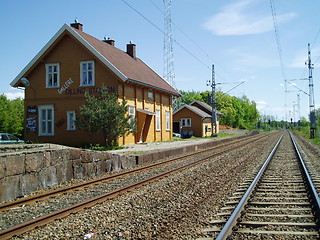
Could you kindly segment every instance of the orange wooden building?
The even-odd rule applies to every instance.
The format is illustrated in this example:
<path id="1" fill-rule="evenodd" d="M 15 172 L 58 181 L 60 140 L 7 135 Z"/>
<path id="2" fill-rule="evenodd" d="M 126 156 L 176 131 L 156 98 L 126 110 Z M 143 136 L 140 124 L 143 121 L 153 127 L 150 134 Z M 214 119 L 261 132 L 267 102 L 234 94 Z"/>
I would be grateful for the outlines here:
<path id="1" fill-rule="evenodd" d="M 183 135 L 181 136 L 191 135 L 190 132 L 192 132 L 192 135 L 196 137 L 207 137 L 212 135 L 212 107 L 206 103 L 196 100 L 189 104 L 190 105 L 185 105 L 180 108 L 173 113 L 173 128 L 174 132 Z M 217 120 L 217 129 L 213 131 L 215 134 L 219 133 L 219 123 Z M 222 114 L 217 111 L 217 115 Z"/>
<path id="2" fill-rule="evenodd" d="M 172 139 L 172 97 L 181 95 L 141 60 L 136 57 L 136 45 L 132 43 L 128 44 L 125 52 L 115 47 L 115 41 L 110 39 L 100 40 L 84 33 L 82 24 L 75 22 L 70 25 L 64 24 L 60 29 L 10 84 L 14 87 L 21 87 L 25 89 L 25 140 L 33 142 L 47 142 L 71 145 L 91 144 L 105 144 L 102 135 L 78 130 L 75 123 L 75 116 L 79 114 L 80 108 L 85 102 L 85 93 L 96 94 L 102 86 L 106 86 L 110 92 L 118 93 L 119 100 L 126 99 L 128 103 L 128 114 L 137 119 L 137 132 L 121 138 L 118 141 L 120 145 L 130 144 L 140 142 L 146 142 L 163 141 Z"/>

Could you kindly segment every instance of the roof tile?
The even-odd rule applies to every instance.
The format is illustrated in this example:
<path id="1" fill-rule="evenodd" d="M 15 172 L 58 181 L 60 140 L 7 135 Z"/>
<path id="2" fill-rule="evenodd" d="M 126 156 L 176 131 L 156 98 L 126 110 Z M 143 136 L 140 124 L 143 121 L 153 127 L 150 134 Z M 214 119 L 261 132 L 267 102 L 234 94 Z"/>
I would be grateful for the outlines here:
<path id="1" fill-rule="evenodd" d="M 81 31 L 73 28 L 73 30 L 89 43 L 93 47 L 105 58 L 113 65 L 124 75 L 129 79 L 126 81 L 132 81 L 137 83 L 169 92 L 175 95 L 180 96 L 179 92 L 176 90 L 155 72 L 140 59 L 138 58 L 133 58 L 125 52 L 88 34 Z"/>

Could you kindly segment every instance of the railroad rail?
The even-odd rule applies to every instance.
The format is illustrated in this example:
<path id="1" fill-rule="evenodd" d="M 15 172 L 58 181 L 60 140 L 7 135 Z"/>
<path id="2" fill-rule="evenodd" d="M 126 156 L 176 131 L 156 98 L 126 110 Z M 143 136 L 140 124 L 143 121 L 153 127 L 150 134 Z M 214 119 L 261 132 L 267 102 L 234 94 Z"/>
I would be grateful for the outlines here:
<path id="1" fill-rule="evenodd" d="M 235 150 L 266 137 L 270 135 L 265 135 L 257 136 L 250 138 L 242 139 L 232 142 L 201 151 L 200 153 L 211 151 L 209 155 L 197 160 L 191 162 L 179 167 L 177 167 L 172 170 L 164 172 L 135 183 L 122 187 L 86 201 L 81 202 L 71 206 L 51 213 L 37 218 L 27 222 L 9 228 L 4 230 L 0 231 L 0 239 L 7 239 L 13 236 L 21 234 L 37 227 L 45 225 L 57 219 L 60 219 L 74 213 L 78 212 L 115 197 L 126 192 L 131 191 L 143 185 L 145 185 L 162 178 L 178 172 L 204 162 L 209 160 L 213 158 Z M 142 171 L 148 169 L 152 167 L 158 166 L 166 163 L 158 163 L 148 166 L 129 171 L 122 173 L 116 174 L 109 177 L 118 177 L 129 174 L 132 174 L 137 171 Z M 185 156 L 168 160 L 171 161 L 176 161 L 179 159 L 189 157 L 199 153 L 189 154 Z M 111 179 L 100 179 L 95 182 L 89 184 L 97 184 L 97 182 L 106 181 Z M 77 185 L 73 188 L 78 189 L 83 186 Z M 41 196 L 41 198 L 47 198 L 51 196 Z M 220 152 L 215 150 L 223 148 Z M 36 198 L 31 201 L 37 201 L 37 198 Z M 68 187 L 66 191 L 71 191 Z M 58 194 L 62 193 L 58 190 Z M 22 204 L 21 202 L 18 204 Z"/>
<path id="2" fill-rule="evenodd" d="M 261 239 L 262 235 L 266 237 L 271 236 L 275 239 L 319 239 L 320 201 L 309 172 L 297 146 L 295 139 L 291 133 L 285 133 L 278 141 L 255 177 L 253 181 L 248 181 L 242 185 L 232 198 L 233 201 L 228 202 L 218 215 L 218 219 L 211 222 L 212 226 L 203 232 L 211 237 L 198 238 L 200 239 L 212 239 L 215 235 L 217 240 L 228 239 Z"/>
<path id="3" fill-rule="evenodd" d="M 14 201 L 10 201 L 2 204 L 0 204 L 0 212 L 11 208 L 15 208 L 25 204 L 28 204 L 60 195 L 69 192 L 75 191 L 105 182 L 114 180 L 114 179 L 126 176 L 127 175 L 134 174 L 138 172 L 147 170 L 184 159 L 190 157 L 201 154 L 227 147 L 239 143 L 244 143 L 247 139 L 249 142 L 256 141 L 259 139 L 267 137 L 269 135 L 254 135 L 247 137 L 238 139 L 216 146 L 199 151 L 182 156 L 177 157 L 161 162 L 159 162 L 145 166 L 130 170 L 107 176 L 78 184 L 46 192 L 42 194 L 35 195 L 19 199 Z"/>

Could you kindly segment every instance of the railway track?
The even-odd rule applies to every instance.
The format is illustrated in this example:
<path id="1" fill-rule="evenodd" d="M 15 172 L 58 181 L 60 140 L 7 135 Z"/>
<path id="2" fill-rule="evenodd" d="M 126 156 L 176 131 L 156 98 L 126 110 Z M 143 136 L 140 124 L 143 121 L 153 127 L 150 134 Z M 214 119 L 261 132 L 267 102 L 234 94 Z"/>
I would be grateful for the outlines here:
<path id="1" fill-rule="evenodd" d="M 239 138 L 228 142 L 223 142 L 217 146 L 181 156 L 176 157 L 165 161 L 159 162 L 145 166 L 140 167 L 135 169 L 122 172 L 108 176 L 77 184 L 71 186 L 65 187 L 50 191 L 44 193 L 23 198 L 15 201 L 11 201 L 4 203 L 0 204 L 0 212 L 12 208 L 16 208 L 25 204 L 29 204 L 57 196 L 74 191 L 76 191 L 105 182 L 111 181 L 118 178 L 124 177 L 128 175 L 135 174 L 139 172 L 149 170 L 153 168 L 158 167 L 175 162 L 198 155 L 215 151 L 222 149 L 222 150 L 232 145 L 239 144 L 243 145 L 245 143 L 255 141 L 267 137 L 267 135 L 257 135 L 243 138 Z"/>
<path id="2" fill-rule="evenodd" d="M 262 135 L 243 139 L 239 139 L 233 142 L 227 143 L 222 146 L 218 146 L 208 150 L 199 152 L 206 155 L 197 160 L 193 160 L 183 164 L 183 165 L 170 170 L 167 170 L 161 173 L 144 179 L 115 189 L 88 200 L 74 204 L 70 206 L 36 218 L 32 220 L 5 229 L 0 232 L 0 239 L 7 239 L 13 236 L 23 233 L 39 226 L 41 226 L 53 221 L 56 219 L 60 219 L 71 214 L 93 206 L 96 204 L 100 203 L 124 193 L 132 190 L 146 184 L 169 175 L 203 162 L 218 156 L 255 142 L 267 137 L 269 135 Z M 173 162 L 180 161 L 181 158 L 175 158 L 163 163 L 155 164 L 111 176 L 106 179 L 101 179 L 92 182 L 88 185 L 75 185 L 72 189 L 69 187 L 65 189 L 65 192 L 71 191 L 75 189 L 86 188 L 90 185 L 97 185 L 98 183 L 108 181 L 109 184 L 113 177 L 117 178 L 123 177 L 126 175 L 130 175 L 153 168 Z M 18 205 L 39 201 L 39 199 L 47 199 L 60 194 L 65 193 L 61 190 L 57 190 L 52 193 L 46 194 L 39 196 L 34 196 L 33 199 L 28 198 L 26 202 L 20 202 L 24 200 L 19 200 Z M 3 205 L 2 212 L 5 209 L 16 207 L 17 205 L 12 204 L 8 206 L 9 202 L 5 205 Z M 200 153 L 185 155 L 182 158 L 194 158 L 195 155 Z"/>
<path id="3" fill-rule="evenodd" d="M 285 133 L 278 141 L 267 159 L 253 180 L 249 180 L 245 181 L 221 210 L 216 219 L 211 222 L 210 228 L 204 230 L 205 237 L 198 239 L 218 239 L 216 240 L 226 239 L 319 239 L 320 200 L 317 192 L 310 175 L 298 148 L 295 140 L 291 134 Z"/>

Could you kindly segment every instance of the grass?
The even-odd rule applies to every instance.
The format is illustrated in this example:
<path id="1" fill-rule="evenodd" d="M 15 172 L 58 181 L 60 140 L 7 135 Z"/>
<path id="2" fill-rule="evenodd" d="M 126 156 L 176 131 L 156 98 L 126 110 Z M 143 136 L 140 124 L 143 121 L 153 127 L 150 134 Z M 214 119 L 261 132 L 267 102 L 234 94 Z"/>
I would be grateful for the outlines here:
<path id="1" fill-rule="evenodd" d="M 127 152 L 130 154 L 135 154 L 133 155 L 137 154 L 141 154 L 144 153 L 153 152 L 161 150 L 162 149 L 151 149 L 153 150 L 141 151 L 137 151 Z"/>
<path id="2" fill-rule="evenodd" d="M 309 137 L 309 140 L 313 142 L 315 144 L 319 146 L 320 146 L 320 139 L 318 136 L 317 138 L 311 139 Z"/>
<path id="3" fill-rule="evenodd" d="M 120 150 L 125 148 L 127 147 L 119 146 L 103 146 L 99 144 L 91 144 L 88 146 L 83 147 L 83 149 L 85 149 L 97 151 L 105 151 L 116 150 Z"/>
<path id="4" fill-rule="evenodd" d="M 319 146 L 320 146 L 320 135 L 319 130 L 318 130 L 316 138 L 312 139 L 310 139 L 310 135 L 309 128 L 305 128 L 307 129 L 296 130 L 296 132 L 303 136 L 305 139 L 310 141 Z"/>

